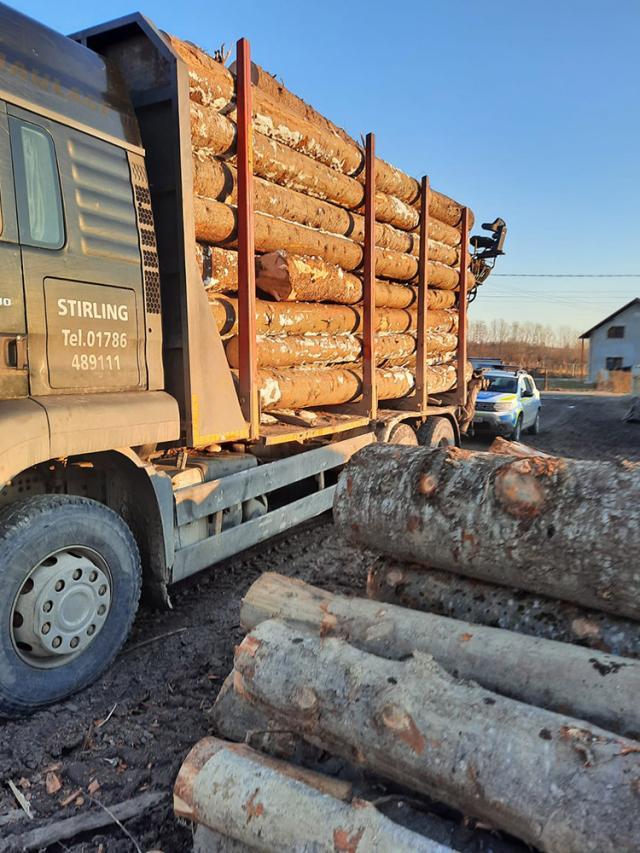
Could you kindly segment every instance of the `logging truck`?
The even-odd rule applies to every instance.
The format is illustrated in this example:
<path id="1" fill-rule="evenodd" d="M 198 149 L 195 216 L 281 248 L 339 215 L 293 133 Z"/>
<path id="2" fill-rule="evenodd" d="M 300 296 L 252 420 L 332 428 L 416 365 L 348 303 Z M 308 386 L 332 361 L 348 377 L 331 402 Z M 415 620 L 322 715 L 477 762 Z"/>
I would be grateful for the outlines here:
<path id="1" fill-rule="evenodd" d="M 322 177 L 363 196 L 361 210 L 350 219 L 363 225 L 361 242 L 341 234 L 328 248 L 350 250 L 344 264 L 359 292 L 357 306 L 313 304 L 341 320 L 349 313 L 360 336 L 357 368 L 341 371 L 351 383 L 348 399 L 333 405 L 269 404 L 259 340 L 262 319 L 296 304 L 256 298 L 255 254 L 271 251 L 261 228 L 273 211 L 260 211 L 257 177 L 264 138 L 258 131 L 252 155 L 252 101 L 269 83 L 251 63 L 246 41 L 239 42 L 235 71 L 211 67 L 234 84 L 234 204 L 194 199 L 192 76 L 183 50 L 139 13 L 65 38 L 4 5 L 0 7 L 0 403 L 0 713 L 8 717 L 28 713 L 86 686 L 110 665 L 129 634 L 142 590 L 154 604 L 168 606 L 170 585 L 331 508 L 338 469 L 360 448 L 372 441 L 454 445 L 472 418 L 475 388 L 466 359 L 466 310 L 468 298 L 485 273 L 468 254 L 471 212 L 430 189 L 428 180 L 408 180 L 413 202 L 391 203 L 378 187 L 402 173 L 376 159 L 372 134 L 364 151 L 340 142 L 363 157 L 361 167 L 323 167 Z M 456 359 L 441 369 L 449 389 L 434 394 L 428 358 L 429 274 L 452 286 L 447 311 L 455 313 Z M 237 277 L 233 298 L 212 300 L 207 291 L 207 248 L 194 252 L 195 234 L 222 222 L 219 205 L 232 214 L 236 234 L 224 245 L 233 246 Z M 410 368 L 377 369 L 377 311 L 406 313 L 417 352 Z M 379 263 L 410 261 L 402 286 L 379 281 Z M 408 214 L 413 234 L 379 222 L 376 207 Z M 377 241 L 399 236 L 420 248 L 413 254 L 378 250 Z M 231 361 L 220 314 L 232 310 L 237 363 Z M 413 309 L 381 308 L 380 294 L 416 299 Z M 432 245 L 457 261 L 457 271 L 427 257 Z M 437 205 L 455 213 L 454 226 L 429 220 Z M 384 399 L 380 383 L 404 381 L 394 399 Z M 328 389 L 325 372 L 295 373 Z M 294 234 L 308 240 L 317 233 L 303 222 Z M 332 197 L 325 190 L 321 210 L 331 214 Z M 287 156 L 311 158 L 277 143 Z"/>

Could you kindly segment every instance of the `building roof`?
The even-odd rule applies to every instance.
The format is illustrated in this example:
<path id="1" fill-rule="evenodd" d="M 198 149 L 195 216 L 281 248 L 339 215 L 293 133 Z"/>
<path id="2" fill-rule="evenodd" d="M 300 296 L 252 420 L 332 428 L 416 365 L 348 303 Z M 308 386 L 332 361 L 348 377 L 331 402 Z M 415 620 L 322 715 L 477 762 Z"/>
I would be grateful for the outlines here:
<path id="1" fill-rule="evenodd" d="M 640 305 L 640 298 L 636 297 L 626 304 L 605 318 L 585 332 L 579 337 L 583 339 L 589 338 L 594 331 L 615 318 L 617 316 L 629 308 L 636 304 Z"/>

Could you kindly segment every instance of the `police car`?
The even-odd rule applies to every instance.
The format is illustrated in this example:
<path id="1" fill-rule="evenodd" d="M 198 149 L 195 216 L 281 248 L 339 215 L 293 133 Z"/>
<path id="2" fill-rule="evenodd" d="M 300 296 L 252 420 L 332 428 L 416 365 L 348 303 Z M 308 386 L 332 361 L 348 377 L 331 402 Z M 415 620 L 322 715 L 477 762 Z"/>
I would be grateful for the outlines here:
<path id="1" fill-rule="evenodd" d="M 491 370 L 484 373 L 486 388 L 478 393 L 473 423 L 475 432 L 486 431 L 518 441 L 523 429 L 537 435 L 540 430 L 540 413 L 541 403 L 540 394 L 532 377 L 522 370 L 512 371 L 506 370 Z"/>

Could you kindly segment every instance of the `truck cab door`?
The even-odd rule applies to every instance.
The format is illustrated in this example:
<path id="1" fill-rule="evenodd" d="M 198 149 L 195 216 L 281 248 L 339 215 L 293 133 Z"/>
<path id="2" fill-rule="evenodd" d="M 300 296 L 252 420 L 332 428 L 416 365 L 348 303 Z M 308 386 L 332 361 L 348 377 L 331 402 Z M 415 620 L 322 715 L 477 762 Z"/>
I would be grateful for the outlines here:
<path id="1" fill-rule="evenodd" d="M 31 396 L 137 390 L 148 387 L 145 358 L 146 327 L 140 245 L 129 163 L 126 151 L 113 144 L 11 104 L 7 108 L 24 287 L 28 338 L 29 384 Z"/>
<path id="2" fill-rule="evenodd" d="M 28 379 L 26 365 L 26 331 L 22 271 L 11 160 L 11 154 L 6 104 L 0 100 L 0 399 L 28 396 Z"/>

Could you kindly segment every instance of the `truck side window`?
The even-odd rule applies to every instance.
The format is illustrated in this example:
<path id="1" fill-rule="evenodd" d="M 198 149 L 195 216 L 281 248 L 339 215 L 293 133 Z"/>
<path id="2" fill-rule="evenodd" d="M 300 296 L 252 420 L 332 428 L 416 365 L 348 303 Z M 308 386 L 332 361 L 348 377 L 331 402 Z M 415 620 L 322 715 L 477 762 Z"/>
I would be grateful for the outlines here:
<path id="1" fill-rule="evenodd" d="M 11 138 L 17 201 L 20 242 L 25 245 L 53 249 L 60 249 L 64 243 L 64 226 L 61 193 L 54 146 L 51 136 L 39 126 L 10 117 Z"/>

